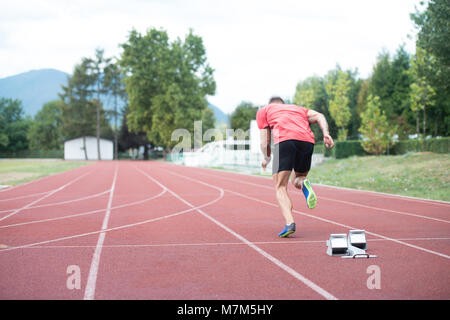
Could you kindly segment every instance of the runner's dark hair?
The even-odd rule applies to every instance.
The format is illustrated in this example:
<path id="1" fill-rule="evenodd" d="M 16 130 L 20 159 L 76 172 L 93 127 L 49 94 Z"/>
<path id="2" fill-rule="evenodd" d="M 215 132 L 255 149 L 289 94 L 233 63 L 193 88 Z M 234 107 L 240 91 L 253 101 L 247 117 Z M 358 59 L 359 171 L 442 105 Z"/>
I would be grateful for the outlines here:
<path id="1" fill-rule="evenodd" d="M 269 103 L 269 104 L 273 103 L 280 102 L 283 104 L 285 103 L 283 99 L 281 97 L 277 96 L 274 96 L 270 98 Z"/>

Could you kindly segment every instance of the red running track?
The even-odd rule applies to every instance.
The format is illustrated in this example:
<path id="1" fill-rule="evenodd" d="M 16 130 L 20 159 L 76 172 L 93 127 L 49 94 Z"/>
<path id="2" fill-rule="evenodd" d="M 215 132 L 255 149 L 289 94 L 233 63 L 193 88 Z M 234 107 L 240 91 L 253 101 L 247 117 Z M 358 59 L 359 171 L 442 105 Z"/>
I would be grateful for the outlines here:
<path id="1" fill-rule="evenodd" d="M 450 299 L 450 203 L 417 199 L 314 185 L 319 200 L 316 209 L 309 210 L 299 192 L 290 187 L 298 231 L 287 240 L 276 237 L 284 224 L 278 208 L 271 179 L 206 169 L 182 167 L 163 162 L 122 162 L 99 162 L 0 191 L 0 299 L 233 299 L 259 300 L 344 299 Z M 349 229 L 365 229 L 367 234 L 369 253 L 379 256 L 373 259 L 343 259 L 326 255 L 326 241 L 331 233 L 347 233 Z M 375 273 L 379 281 L 374 283 Z"/>

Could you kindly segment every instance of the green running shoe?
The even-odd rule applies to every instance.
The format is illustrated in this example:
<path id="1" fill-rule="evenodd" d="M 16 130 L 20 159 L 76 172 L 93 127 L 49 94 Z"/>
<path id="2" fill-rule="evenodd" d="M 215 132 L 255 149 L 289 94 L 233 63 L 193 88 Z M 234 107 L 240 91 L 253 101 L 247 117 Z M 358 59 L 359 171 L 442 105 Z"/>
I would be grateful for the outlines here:
<path id="1" fill-rule="evenodd" d="M 315 193 L 312 188 L 310 181 L 307 179 L 306 178 L 303 182 L 302 189 L 304 196 L 305 196 L 307 205 L 309 209 L 314 209 L 316 206 L 317 202 L 317 198 Z"/>
<path id="2" fill-rule="evenodd" d="M 296 227 L 295 223 L 293 223 L 289 225 L 285 225 L 284 229 L 278 234 L 279 237 L 284 238 L 288 237 L 288 236 L 296 231 Z"/>

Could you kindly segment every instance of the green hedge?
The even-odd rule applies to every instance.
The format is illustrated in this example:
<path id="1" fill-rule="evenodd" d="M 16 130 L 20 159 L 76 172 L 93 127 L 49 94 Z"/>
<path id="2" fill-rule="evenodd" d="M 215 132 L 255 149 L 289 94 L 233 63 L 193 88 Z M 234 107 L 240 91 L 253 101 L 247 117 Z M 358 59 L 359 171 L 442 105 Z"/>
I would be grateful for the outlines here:
<path id="1" fill-rule="evenodd" d="M 405 140 L 404 141 L 400 141 L 393 146 L 391 154 L 395 154 L 397 155 L 404 154 L 408 152 L 422 152 L 422 140 Z M 434 138 L 425 140 L 425 151 L 429 152 L 442 153 L 450 153 L 450 137 L 443 138 Z"/>
<path id="2" fill-rule="evenodd" d="M 443 138 L 436 138 L 428 140 L 426 140 L 427 147 L 428 151 L 434 152 L 437 153 L 450 153 L 450 137 L 447 137 Z"/>
<path id="3" fill-rule="evenodd" d="M 338 159 L 353 156 L 361 156 L 369 154 L 364 151 L 359 140 L 349 140 L 347 141 L 336 141 L 334 148 L 330 149 L 325 148 L 325 157 L 333 157 Z"/>
<path id="4" fill-rule="evenodd" d="M 52 158 L 63 159 L 64 157 L 64 150 L 50 150 L 46 151 L 40 150 L 19 150 L 21 151 L 9 152 L 0 152 L 0 158 L 21 158 L 19 159 L 28 158 L 36 158 L 47 159 Z"/>
<path id="5" fill-rule="evenodd" d="M 335 147 L 330 150 L 325 148 L 325 157 L 332 157 L 338 159 L 353 156 L 363 156 L 369 154 L 363 149 L 359 140 L 347 140 L 349 141 L 335 142 Z M 389 151 L 389 155 L 399 155 L 411 152 L 422 152 L 422 140 L 403 140 L 396 143 Z M 433 138 L 425 140 L 425 152 L 446 153 L 450 153 L 450 137 L 443 138 Z"/>

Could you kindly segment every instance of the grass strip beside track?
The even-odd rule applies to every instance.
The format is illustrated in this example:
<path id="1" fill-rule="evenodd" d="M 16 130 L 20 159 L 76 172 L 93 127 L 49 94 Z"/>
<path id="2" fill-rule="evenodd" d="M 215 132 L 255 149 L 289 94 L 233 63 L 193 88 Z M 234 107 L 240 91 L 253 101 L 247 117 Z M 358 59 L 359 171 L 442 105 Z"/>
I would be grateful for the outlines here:
<path id="1" fill-rule="evenodd" d="M 44 160 L 36 159 L 30 160 L 2 159 L 0 162 L 0 185 L 6 185 L 13 186 L 50 175 L 93 163 L 86 161 L 80 161 L 50 160 Z"/>

